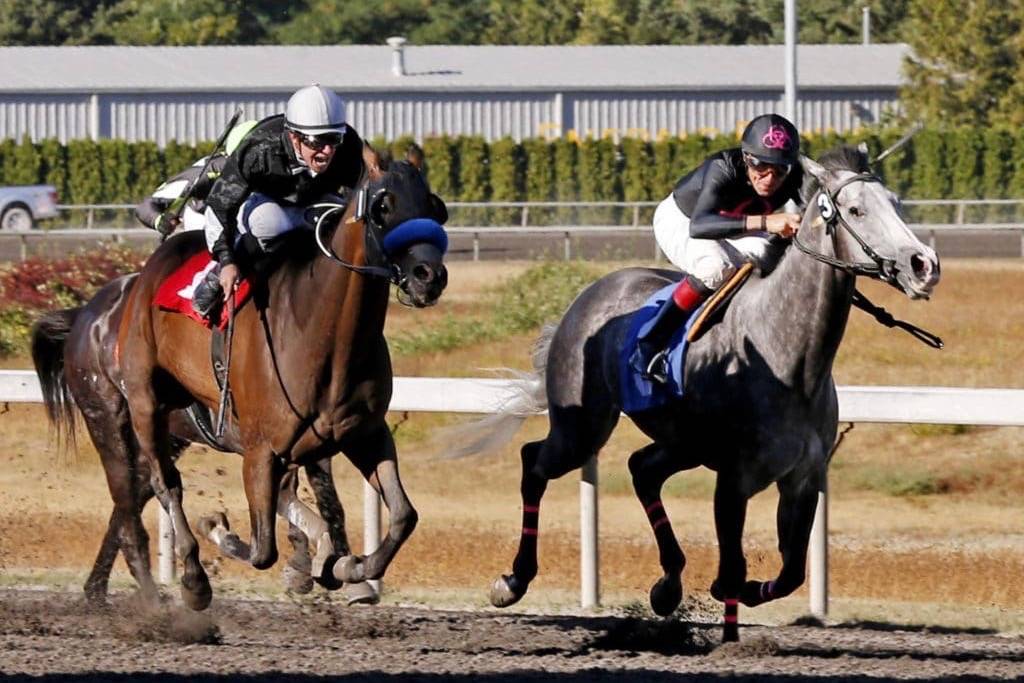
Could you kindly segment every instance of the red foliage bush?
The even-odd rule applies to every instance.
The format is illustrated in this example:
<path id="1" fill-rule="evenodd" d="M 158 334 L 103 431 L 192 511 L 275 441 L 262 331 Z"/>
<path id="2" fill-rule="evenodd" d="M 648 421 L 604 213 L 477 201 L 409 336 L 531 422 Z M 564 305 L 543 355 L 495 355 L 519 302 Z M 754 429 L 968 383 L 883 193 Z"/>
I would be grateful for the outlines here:
<path id="1" fill-rule="evenodd" d="M 0 267 L 0 309 L 17 308 L 40 311 L 79 305 L 88 301 L 98 289 L 111 280 L 123 274 L 139 271 L 147 255 L 121 247 L 109 246 L 99 249 L 80 253 L 64 259 L 50 260 L 34 258 Z"/>

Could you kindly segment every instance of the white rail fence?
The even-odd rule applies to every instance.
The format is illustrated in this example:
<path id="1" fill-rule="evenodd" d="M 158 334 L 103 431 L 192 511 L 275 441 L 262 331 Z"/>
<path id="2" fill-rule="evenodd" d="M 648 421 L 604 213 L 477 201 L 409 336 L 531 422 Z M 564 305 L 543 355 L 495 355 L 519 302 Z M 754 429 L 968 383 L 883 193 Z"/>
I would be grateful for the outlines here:
<path id="1" fill-rule="evenodd" d="M 838 388 L 840 421 L 851 422 L 946 424 L 1001 426 L 1024 426 L 1024 389 L 980 389 L 944 387 L 844 386 Z M 525 380 L 470 378 L 397 377 L 395 381 L 393 399 L 390 407 L 393 412 L 443 412 L 487 414 L 496 412 L 523 389 Z M 585 608 L 598 606 L 600 591 L 598 564 L 598 469 L 595 457 L 582 468 L 580 487 L 581 605 Z M 827 496 L 821 494 L 811 540 L 809 579 L 811 613 L 824 617 L 828 610 Z M 40 387 L 34 371 L 0 370 L 0 402 L 42 402 Z M 381 506 L 376 492 L 367 485 L 364 490 L 364 552 L 370 552 L 380 544 Z M 166 583 L 173 578 L 173 553 L 170 535 L 162 523 L 160 537 L 160 577 Z"/>

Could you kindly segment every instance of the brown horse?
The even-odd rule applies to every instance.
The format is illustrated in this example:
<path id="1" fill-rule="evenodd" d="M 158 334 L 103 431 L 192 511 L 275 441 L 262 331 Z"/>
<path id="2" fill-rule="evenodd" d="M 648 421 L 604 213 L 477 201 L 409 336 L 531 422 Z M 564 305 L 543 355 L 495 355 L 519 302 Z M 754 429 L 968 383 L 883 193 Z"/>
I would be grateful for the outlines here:
<path id="1" fill-rule="evenodd" d="M 446 285 L 444 220 L 448 217 L 443 202 L 429 190 L 416 167 L 399 161 L 361 193 L 370 200 L 350 203 L 333 233 L 296 231 L 285 246 L 287 257 L 268 278 L 255 284 L 253 302 L 237 311 L 230 374 L 234 408 L 221 448 L 243 454 L 243 475 L 253 533 L 251 547 L 235 542 L 234 549 L 247 548 L 252 566 L 265 569 L 276 561 L 274 514 L 278 511 L 290 521 L 289 537 L 299 550 L 305 550 L 305 537 L 317 543 L 314 576 L 329 587 L 381 577 L 418 520 L 399 479 L 394 443 L 384 418 L 391 396 L 392 372 L 383 330 L 391 281 L 397 283 L 403 298 L 416 307 L 434 304 Z M 50 313 L 38 322 L 33 334 L 33 354 L 49 414 L 60 430 L 73 427 L 72 399 L 81 411 L 104 465 L 115 508 L 86 590 L 92 596 L 102 595 L 119 546 L 145 597 L 158 595 L 150 574 L 146 535 L 141 522 L 141 508 L 154 493 L 171 518 L 178 556 L 183 560 L 182 596 L 193 609 L 207 607 L 212 593 L 182 506 L 182 484 L 174 460 L 188 441 L 206 441 L 185 409 L 215 411 L 221 396 L 210 363 L 211 332 L 185 317 L 151 305 L 159 284 L 202 246 L 202 235 L 186 233 L 169 239 L 154 254 L 138 276 L 125 276 L 107 286 L 85 307 Z M 352 557 L 345 538 L 343 512 L 333 486 L 329 458 L 342 451 L 382 495 L 390 513 L 390 530 L 381 547 L 367 557 Z M 319 515 L 300 504 L 294 494 L 298 467 L 304 467 L 316 495 Z"/>

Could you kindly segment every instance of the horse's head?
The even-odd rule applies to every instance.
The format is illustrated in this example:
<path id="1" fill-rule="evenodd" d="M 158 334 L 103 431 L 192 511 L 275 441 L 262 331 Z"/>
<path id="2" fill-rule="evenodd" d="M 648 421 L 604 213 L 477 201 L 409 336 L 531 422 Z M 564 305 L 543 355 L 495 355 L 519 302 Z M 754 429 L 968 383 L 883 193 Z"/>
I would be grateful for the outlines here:
<path id="1" fill-rule="evenodd" d="M 365 213 L 368 252 L 375 252 L 394 270 L 394 279 L 409 304 L 418 307 L 434 305 L 447 285 L 447 272 L 443 259 L 448 243 L 447 236 L 442 226 L 448 217 L 446 206 L 440 198 L 431 192 L 418 168 L 405 161 L 391 162 L 378 179 L 371 181 L 365 191 L 366 202 Z"/>
<path id="2" fill-rule="evenodd" d="M 901 290 L 912 299 L 928 298 L 940 278 L 939 260 L 934 250 L 919 240 L 908 227 L 900 213 L 898 199 L 869 168 L 866 146 L 862 144 L 856 148 L 845 146 L 830 150 L 816 162 L 805 157 L 801 161 L 805 170 L 817 185 L 798 238 L 796 245 L 809 254 L 805 239 L 800 239 L 806 230 L 826 229 L 832 236 L 835 253 L 833 260 L 819 259 L 848 271 L 882 280 Z"/>

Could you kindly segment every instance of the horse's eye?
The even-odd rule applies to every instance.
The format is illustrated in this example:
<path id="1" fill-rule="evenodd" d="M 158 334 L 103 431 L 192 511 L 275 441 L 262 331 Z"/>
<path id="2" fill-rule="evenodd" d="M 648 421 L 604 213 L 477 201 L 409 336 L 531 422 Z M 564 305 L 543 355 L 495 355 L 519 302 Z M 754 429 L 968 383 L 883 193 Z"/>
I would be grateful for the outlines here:
<path id="1" fill-rule="evenodd" d="M 856 206 L 851 206 L 848 210 L 848 212 L 851 216 L 858 217 L 864 216 L 862 210 Z"/>

